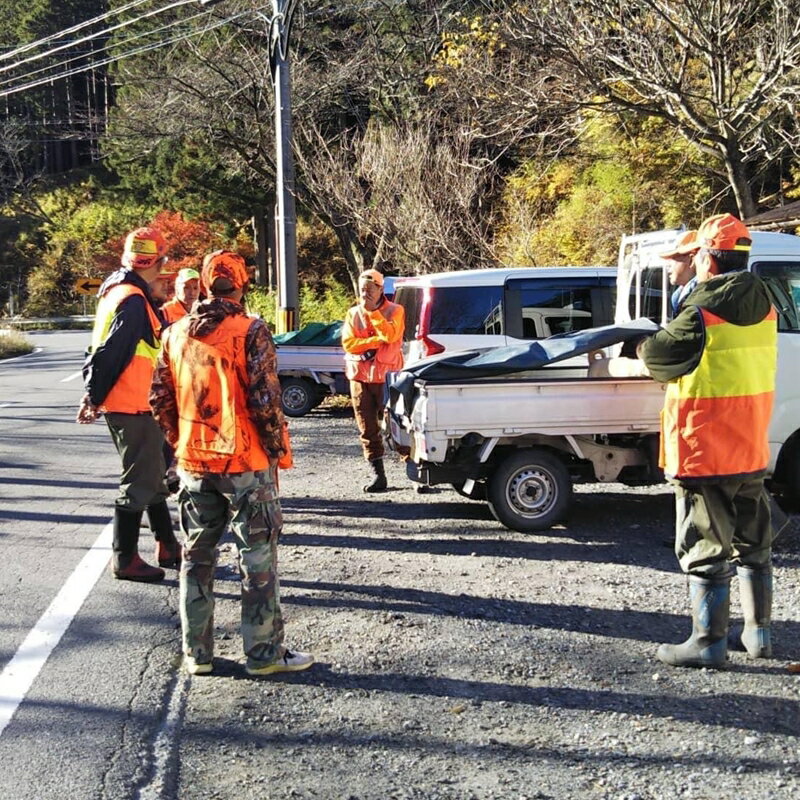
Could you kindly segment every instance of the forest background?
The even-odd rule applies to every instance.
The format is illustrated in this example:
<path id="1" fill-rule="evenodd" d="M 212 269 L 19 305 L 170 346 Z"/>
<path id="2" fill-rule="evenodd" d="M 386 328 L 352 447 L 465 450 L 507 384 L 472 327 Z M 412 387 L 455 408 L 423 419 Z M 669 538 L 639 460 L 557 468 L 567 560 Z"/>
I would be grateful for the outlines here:
<path id="1" fill-rule="evenodd" d="M 374 265 L 393 276 L 479 267 L 614 264 L 621 234 L 696 224 L 708 214 L 729 210 L 745 218 L 800 196 L 797 100 L 800 83 L 800 0 L 578 0 L 574 1 L 281 0 L 292 15 L 291 57 L 302 321 L 340 319 L 360 270 Z M 198 263 L 205 251 L 234 248 L 260 267 L 262 308 L 269 313 L 275 168 L 273 95 L 269 59 L 273 4 L 264 0 L 1 0 L 0 39 L 0 309 L 36 315 L 74 313 L 82 308 L 73 284 L 83 276 L 101 276 L 115 267 L 126 231 L 154 220 L 168 235 L 172 268 Z"/>

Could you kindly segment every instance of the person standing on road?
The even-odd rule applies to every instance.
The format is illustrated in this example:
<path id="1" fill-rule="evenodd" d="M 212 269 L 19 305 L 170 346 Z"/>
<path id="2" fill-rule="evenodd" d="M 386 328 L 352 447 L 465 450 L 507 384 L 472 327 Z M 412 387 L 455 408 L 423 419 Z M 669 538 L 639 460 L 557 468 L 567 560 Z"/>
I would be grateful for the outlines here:
<path id="1" fill-rule="evenodd" d="M 179 271 L 175 281 L 175 294 L 174 298 L 164 303 L 160 309 L 167 325 L 175 322 L 190 313 L 199 296 L 200 290 L 200 274 L 193 268 L 184 268 Z"/>
<path id="2" fill-rule="evenodd" d="M 150 399 L 155 416 L 176 453 L 181 487 L 178 500 L 185 543 L 180 578 L 180 607 L 184 661 L 190 674 L 207 674 L 213 670 L 213 578 L 218 542 L 228 526 L 236 539 L 242 583 L 241 628 L 248 674 L 256 676 L 307 669 L 314 661 L 310 654 L 289 651 L 283 644 L 284 632 L 277 573 L 277 541 L 283 524 L 276 483 L 278 461 L 285 453 L 280 385 L 277 377 L 275 348 L 266 324 L 247 315 L 241 303 L 249 281 L 244 260 L 233 252 L 217 251 L 205 263 L 201 276 L 210 298 L 167 329 Z"/>
<path id="3" fill-rule="evenodd" d="M 160 347 L 159 339 L 161 324 L 149 286 L 156 281 L 166 260 L 166 244 L 160 232 L 153 227 L 142 227 L 130 233 L 125 242 L 121 269 L 109 276 L 101 286 L 90 351 L 82 368 L 86 392 L 81 401 L 76 422 L 83 424 L 93 423 L 102 411 L 121 460 L 120 492 L 115 504 L 112 569 L 115 578 L 153 583 L 164 578 L 164 570 L 147 564 L 138 554 L 139 527 L 145 509 L 157 542 L 156 555 L 160 567 L 176 567 L 180 560 L 180 549 L 174 534 L 171 517 L 166 501 L 168 494 L 164 481 L 163 435 L 152 416 L 148 399 L 152 377 Z"/>
<path id="4" fill-rule="evenodd" d="M 387 300 L 383 293 L 384 277 L 379 271 L 370 268 L 359 276 L 359 302 L 348 310 L 342 330 L 342 344 L 345 351 L 345 373 L 350 382 L 351 396 L 364 456 L 371 468 L 374 476 L 372 482 L 364 486 L 364 492 L 382 492 L 388 488 L 383 459 L 384 451 L 382 428 L 384 408 L 384 381 L 387 373 L 401 369 L 403 365 L 402 342 L 405 324 L 404 307 Z"/>
<path id="5" fill-rule="evenodd" d="M 697 285 L 697 280 L 693 260 L 694 256 L 698 249 L 696 242 L 697 236 L 697 230 L 690 230 L 680 235 L 671 250 L 660 254 L 660 258 L 667 262 L 667 271 L 670 284 L 675 287 L 671 297 L 671 302 L 673 317 L 678 314 L 685 300 Z"/>
<path id="6" fill-rule="evenodd" d="M 752 242 L 747 227 L 730 213 L 709 218 L 698 228 L 695 261 L 698 284 L 670 325 L 639 344 L 638 353 L 655 379 L 667 384 L 661 435 L 661 464 L 676 493 L 676 553 L 681 567 L 689 576 L 694 630 L 682 645 L 661 644 L 656 657 L 672 666 L 722 667 L 727 659 L 731 562 L 737 566 L 745 625 L 740 639 L 750 657 L 765 658 L 771 655 L 770 627 L 772 594 L 770 503 L 763 484 L 769 460 L 768 428 L 773 405 L 777 355 L 777 319 L 765 284 L 746 268 Z"/>

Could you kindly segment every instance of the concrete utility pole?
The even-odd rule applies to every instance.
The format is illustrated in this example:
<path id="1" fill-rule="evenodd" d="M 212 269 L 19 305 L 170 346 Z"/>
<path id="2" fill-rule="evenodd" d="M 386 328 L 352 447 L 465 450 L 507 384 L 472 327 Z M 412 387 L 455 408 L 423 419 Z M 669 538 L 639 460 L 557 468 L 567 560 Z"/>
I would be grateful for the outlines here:
<path id="1" fill-rule="evenodd" d="M 271 0 L 272 16 L 268 18 L 259 12 L 260 16 L 269 22 L 270 67 L 274 93 L 275 113 L 276 168 L 275 249 L 277 263 L 278 293 L 276 320 L 277 333 L 282 333 L 297 329 L 299 321 L 298 308 L 298 290 L 294 164 L 292 149 L 291 88 L 288 52 L 292 18 L 301 0 Z M 196 0 L 201 5 L 214 5 L 222 0 Z"/>
<path id="2" fill-rule="evenodd" d="M 272 0 L 273 15 L 270 24 L 270 63 L 274 92 L 275 114 L 276 164 L 276 238 L 275 247 L 278 264 L 278 305 L 276 319 L 277 332 L 282 333 L 297 329 L 299 321 L 298 308 L 298 290 L 294 164 L 292 149 L 292 134 L 290 70 L 288 56 L 289 40 L 292 18 L 300 0 Z"/>

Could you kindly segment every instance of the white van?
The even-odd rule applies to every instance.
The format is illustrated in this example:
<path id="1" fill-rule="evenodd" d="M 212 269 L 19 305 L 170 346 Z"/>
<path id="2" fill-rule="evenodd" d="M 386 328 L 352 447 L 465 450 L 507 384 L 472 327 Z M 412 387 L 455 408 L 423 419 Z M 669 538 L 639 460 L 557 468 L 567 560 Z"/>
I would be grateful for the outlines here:
<path id="1" fill-rule="evenodd" d="M 543 338 L 553 335 L 613 323 L 617 272 L 613 267 L 545 267 L 541 268 L 501 268 L 452 272 L 396 279 L 394 301 L 404 307 L 406 316 L 404 351 L 406 365 L 445 351 L 501 346 Z"/>

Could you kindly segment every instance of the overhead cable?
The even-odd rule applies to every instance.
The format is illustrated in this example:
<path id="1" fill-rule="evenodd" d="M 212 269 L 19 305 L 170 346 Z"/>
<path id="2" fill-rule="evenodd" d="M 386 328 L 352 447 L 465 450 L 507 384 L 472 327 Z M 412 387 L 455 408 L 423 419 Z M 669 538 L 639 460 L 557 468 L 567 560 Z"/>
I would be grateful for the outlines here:
<path id="1" fill-rule="evenodd" d="M 35 61 L 74 46 L 114 32 L 148 18 L 187 4 L 195 2 L 195 0 L 176 0 L 166 6 L 143 13 L 136 17 L 121 22 L 67 43 L 61 44 L 46 51 L 20 60 L 14 63 L 0 67 L 0 72 L 6 72 L 30 62 Z M 59 37 L 66 32 L 62 31 L 54 36 Z M 4 57 L 8 59 L 8 54 Z"/>
<path id="2" fill-rule="evenodd" d="M 33 42 L 28 43 L 10 51 L 0 55 L 0 60 L 8 59 L 52 41 L 56 40 L 64 36 L 78 31 L 91 25 L 101 22 L 110 17 L 123 12 L 140 5 L 151 0 L 135 0 L 125 5 L 83 22 Z"/>
<path id="3" fill-rule="evenodd" d="M 195 37 L 211 31 L 252 12 L 248 9 L 237 13 L 229 17 L 217 21 L 203 28 L 186 32 L 174 37 L 134 49 L 96 62 L 32 81 L 21 85 L 0 90 L 0 98 L 5 97 L 59 80 L 125 59 L 131 56 L 138 55 Z"/>
<path id="4" fill-rule="evenodd" d="M 111 47 L 121 48 L 133 42 L 162 32 L 175 26 L 190 22 L 198 18 L 209 14 L 211 10 L 206 10 L 182 19 L 176 20 L 153 29 L 136 34 L 119 41 L 110 41 L 100 45 L 96 50 L 84 51 L 77 55 L 63 60 L 14 77 L 7 77 L 0 81 L 0 87 L 33 77 L 42 73 L 51 73 L 73 62 L 84 60 L 90 55 L 101 53 Z M 95 66 L 96 62 L 91 66 Z"/>

